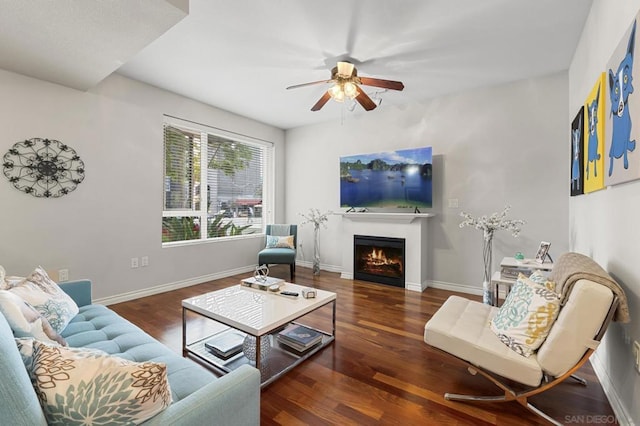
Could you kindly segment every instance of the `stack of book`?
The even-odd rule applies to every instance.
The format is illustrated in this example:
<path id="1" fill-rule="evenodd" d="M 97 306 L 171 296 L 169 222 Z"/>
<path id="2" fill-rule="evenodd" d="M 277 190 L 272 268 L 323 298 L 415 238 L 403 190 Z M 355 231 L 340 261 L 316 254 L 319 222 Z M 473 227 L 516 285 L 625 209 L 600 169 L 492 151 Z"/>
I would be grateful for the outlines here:
<path id="1" fill-rule="evenodd" d="M 322 341 L 322 335 L 321 333 L 304 326 L 295 324 L 291 324 L 277 334 L 277 340 L 281 343 L 293 349 L 298 352 L 304 352 Z"/>
<path id="2" fill-rule="evenodd" d="M 223 359 L 227 359 L 239 353 L 242 349 L 245 336 L 242 332 L 235 330 L 229 330 L 214 336 L 205 342 L 205 347 L 215 355 Z"/>
<path id="3" fill-rule="evenodd" d="M 509 279 L 516 280 L 521 272 L 523 274 L 528 277 L 534 271 L 530 268 L 526 267 L 522 267 L 502 266 L 501 269 L 501 279 Z"/>

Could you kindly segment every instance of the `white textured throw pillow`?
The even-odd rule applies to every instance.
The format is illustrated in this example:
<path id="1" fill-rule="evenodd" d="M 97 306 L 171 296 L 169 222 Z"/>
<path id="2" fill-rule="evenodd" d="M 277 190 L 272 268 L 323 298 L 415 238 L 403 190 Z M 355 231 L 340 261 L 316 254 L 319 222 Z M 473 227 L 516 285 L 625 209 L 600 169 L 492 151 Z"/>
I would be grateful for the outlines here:
<path id="1" fill-rule="evenodd" d="M 511 349 L 523 356 L 528 357 L 537 350 L 546 338 L 559 312 L 560 304 L 560 298 L 555 292 L 546 288 L 543 284 L 539 284 L 520 274 L 514 286 L 496 315 L 492 318 L 490 326 L 493 332 Z"/>
<path id="2" fill-rule="evenodd" d="M 46 319 L 35 309 L 17 295 L 7 290 L 0 290 L 0 312 L 4 315 L 15 337 L 31 337 L 45 341 L 55 342 L 66 346 L 65 340 L 54 330 Z"/>
<path id="3" fill-rule="evenodd" d="M 33 340 L 20 339 L 16 342 L 30 374 L 48 424 L 140 424 L 169 406 L 171 402 L 171 394 L 165 364 L 154 362 L 135 362 L 116 357 L 95 349 L 63 347 Z"/>
<path id="4" fill-rule="evenodd" d="M 50 278 L 42 267 L 37 267 L 30 275 L 19 282 L 10 287 L 9 291 L 19 296 L 31 305 L 46 318 L 57 333 L 61 333 L 71 320 L 74 317 L 78 314 L 79 310 L 75 302 Z"/>

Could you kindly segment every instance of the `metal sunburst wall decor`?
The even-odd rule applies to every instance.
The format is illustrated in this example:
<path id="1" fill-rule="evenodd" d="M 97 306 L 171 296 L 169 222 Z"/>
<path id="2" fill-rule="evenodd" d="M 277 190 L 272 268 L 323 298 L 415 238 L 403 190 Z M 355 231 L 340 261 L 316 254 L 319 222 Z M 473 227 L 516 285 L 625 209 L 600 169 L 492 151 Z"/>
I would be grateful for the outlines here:
<path id="1" fill-rule="evenodd" d="M 4 174 L 14 186 L 19 190 L 36 197 L 55 198 L 63 196 L 74 190 L 84 180 L 84 164 L 74 149 L 57 140 L 50 139 L 32 138 L 14 144 L 3 157 L 3 170 Z"/>

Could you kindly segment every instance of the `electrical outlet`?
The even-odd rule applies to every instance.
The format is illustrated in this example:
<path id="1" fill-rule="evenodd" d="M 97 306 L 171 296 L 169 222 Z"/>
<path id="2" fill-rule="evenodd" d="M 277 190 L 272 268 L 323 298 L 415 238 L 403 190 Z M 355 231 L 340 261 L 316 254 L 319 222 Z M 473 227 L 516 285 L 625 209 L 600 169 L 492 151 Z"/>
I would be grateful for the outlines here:
<path id="1" fill-rule="evenodd" d="M 635 368 L 638 373 L 640 373 L 640 344 L 638 341 L 634 341 L 633 346 Z"/>
<path id="2" fill-rule="evenodd" d="M 141 257 L 141 266 L 144 267 L 145 267 L 149 265 L 149 258 L 148 256 L 145 256 Z"/>
<path id="3" fill-rule="evenodd" d="M 458 208 L 459 206 L 459 200 L 456 198 L 450 198 L 452 199 L 448 199 L 448 207 L 451 208 Z"/>
<path id="4" fill-rule="evenodd" d="M 60 282 L 64 282 L 69 280 L 69 270 L 67 269 L 60 269 L 58 272 L 58 281 Z"/>
<path id="5" fill-rule="evenodd" d="M 131 268 L 138 268 L 139 266 L 139 259 L 136 257 L 132 258 L 131 259 Z"/>

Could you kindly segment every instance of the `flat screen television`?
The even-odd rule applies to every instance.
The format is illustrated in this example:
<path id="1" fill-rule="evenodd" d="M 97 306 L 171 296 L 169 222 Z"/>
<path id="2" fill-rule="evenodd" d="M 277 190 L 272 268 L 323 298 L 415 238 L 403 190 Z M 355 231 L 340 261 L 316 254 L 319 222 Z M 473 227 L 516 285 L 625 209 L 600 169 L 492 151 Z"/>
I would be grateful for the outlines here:
<path id="1" fill-rule="evenodd" d="M 340 207 L 360 208 L 432 208 L 432 146 L 400 150 L 340 157 Z"/>

